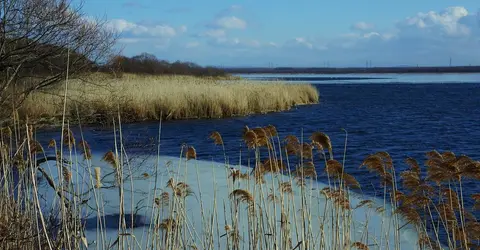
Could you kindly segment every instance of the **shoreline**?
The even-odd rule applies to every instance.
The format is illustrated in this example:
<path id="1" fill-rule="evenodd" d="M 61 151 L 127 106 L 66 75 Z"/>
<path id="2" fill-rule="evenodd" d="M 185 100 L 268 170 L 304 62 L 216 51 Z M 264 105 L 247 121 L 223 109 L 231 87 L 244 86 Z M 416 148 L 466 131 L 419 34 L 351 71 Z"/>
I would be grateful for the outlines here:
<path id="1" fill-rule="evenodd" d="M 65 117 L 71 124 L 78 125 L 111 126 L 113 119 L 118 119 L 119 114 L 122 123 L 180 120 L 216 119 L 240 117 L 287 111 L 299 106 L 319 104 L 320 96 L 318 88 L 311 84 L 297 84 L 243 79 L 227 81 L 186 76 L 156 76 L 126 75 L 121 78 L 110 78 L 101 74 L 93 76 L 89 83 L 74 79 L 69 81 Z M 44 92 L 32 93 L 25 101 L 18 111 L 20 120 L 45 128 L 58 128 L 61 124 L 63 119 L 64 93 L 64 85 L 59 85 Z"/>
<path id="2" fill-rule="evenodd" d="M 279 67 L 275 68 L 253 67 L 224 68 L 225 71 L 230 74 L 308 74 L 445 74 L 454 73 L 463 74 L 480 73 L 480 66 L 465 66 L 445 67 L 442 66 L 438 67 L 375 67 L 371 68 L 359 67 L 330 68 L 316 67 Z"/>
<path id="3" fill-rule="evenodd" d="M 184 121 L 212 120 L 217 120 L 237 118 L 244 118 L 252 116 L 269 114 L 276 113 L 287 112 L 291 110 L 296 107 L 303 107 L 320 104 L 320 102 L 316 103 L 298 104 L 284 110 L 274 111 L 263 111 L 258 113 L 254 113 L 243 115 L 236 115 L 221 117 L 192 117 L 173 119 L 168 120 L 162 119 L 162 124 L 171 122 Z M 63 124 L 51 123 L 29 122 L 28 125 L 32 125 L 36 126 L 36 129 L 40 129 L 43 131 L 51 132 L 61 128 Z M 98 128 L 107 129 L 114 128 L 112 124 L 107 125 L 104 123 L 92 122 L 94 123 L 80 123 L 76 122 L 74 123 L 70 120 L 68 123 L 69 126 L 81 126 L 83 130 L 85 127 L 92 128 Z M 135 124 L 151 124 L 155 122 L 160 122 L 159 118 L 158 120 L 149 120 L 127 121 L 122 121 L 122 125 Z M 67 120 L 64 125 L 67 125 Z"/>

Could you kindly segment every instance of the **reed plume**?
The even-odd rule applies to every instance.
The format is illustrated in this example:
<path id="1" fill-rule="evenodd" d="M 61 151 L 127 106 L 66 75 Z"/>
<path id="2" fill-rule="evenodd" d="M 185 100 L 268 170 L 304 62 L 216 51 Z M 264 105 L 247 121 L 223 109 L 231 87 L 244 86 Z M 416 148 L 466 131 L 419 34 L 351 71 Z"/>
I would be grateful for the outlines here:
<path id="1" fill-rule="evenodd" d="M 195 148 L 193 146 L 189 146 L 186 152 L 186 157 L 187 161 L 191 159 L 197 159 L 197 156 Z"/>
<path id="2" fill-rule="evenodd" d="M 325 171 L 328 175 L 333 176 L 333 177 L 341 175 L 343 172 L 343 168 L 341 163 L 336 160 L 332 159 L 329 159 L 326 164 Z"/>
<path id="3" fill-rule="evenodd" d="M 175 184 L 172 178 L 171 178 L 167 184 L 167 187 L 171 187 L 174 194 L 179 197 L 184 198 L 193 194 L 193 190 L 191 189 L 189 185 L 183 182 L 178 182 L 180 183 Z"/>
<path id="4" fill-rule="evenodd" d="M 296 137 L 293 135 L 289 135 L 284 138 L 285 145 L 285 149 L 288 155 L 298 155 L 297 153 L 300 149 L 300 142 L 297 137 Z"/>
<path id="5" fill-rule="evenodd" d="M 243 139 L 245 143 L 249 149 L 253 149 L 257 147 L 258 145 L 258 141 L 257 134 L 252 130 L 247 130 L 244 134 Z"/>
<path id="6" fill-rule="evenodd" d="M 70 129 L 66 128 L 65 128 L 63 132 L 63 143 L 69 147 L 69 149 L 73 149 L 72 148 L 75 144 L 75 139 L 73 133 Z"/>
<path id="7" fill-rule="evenodd" d="M 416 191 L 420 186 L 421 188 L 422 181 L 420 177 L 419 172 L 417 172 L 413 170 L 409 170 L 401 173 L 400 175 L 403 181 L 402 186 L 412 191 Z"/>
<path id="8" fill-rule="evenodd" d="M 471 197 L 474 201 L 473 209 L 476 210 L 480 209 L 480 193 L 475 193 L 477 194 L 472 194 Z"/>
<path id="9" fill-rule="evenodd" d="M 240 201 L 245 203 L 252 204 L 254 203 L 254 199 L 252 195 L 249 191 L 242 189 L 236 189 L 229 194 L 230 199 L 234 198 Z"/>
<path id="10" fill-rule="evenodd" d="M 265 130 L 268 137 L 273 137 L 278 135 L 276 127 L 272 125 L 267 125 L 269 126 L 264 127 L 264 131 Z"/>
<path id="11" fill-rule="evenodd" d="M 281 192 L 291 194 L 293 193 L 292 187 L 290 182 L 283 182 L 279 184 Z"/>
<path id="12" fill-rule="evenodd" d="M 448 223 L 448 228 L 452 229 L 457 223 L 457 218 L 455 214 L 454 208 L 450 205 L 452 204 L 445 203 L 441 203 L 437 205 L 436 206 L 438 210 L 438 213 L 440 217 L 444 223 Z"/>
<path id="13" fill-rule="evenodd" d="M 278 173 L 287 169 L 285 165 L 281 160 L 277 159 L 273 159 L 269 158 L 264 161 L 262 165 L 260 165 L 262 173 Z"/>
<path id="14" fill-rule="evenodd" d="M 102 159 L 106 162 L 110 164 L 114 169 L 117 169 L 118 165 L 118 159 L 116 155 L 111 151 L 108 151 L 104 156 Z"/>
<path id="15" fill-rule="evenodd" d="M 321 193 L 328 199 L 332 200 L 335 205 L 339 208 L 346 210 L 350 210 L 351 209 L 350 204 L 350 202 L 344 190 L 342 189 L 335 189 L 330 187 L 326 187 L 321 190 Z"/>
<path id="16" fill-rule="evenodd" d="M 393 161 L 389 153 L 384 151 L 380 151 L 375 154 L 382 158 L 383 161 L 386 168 L 389 169 L 393 169 Z"/>
<path id="17" fill-rule="evenodd" d="M 48 148 L 55 148 L 56 147 L 56 143 L 55 139 L 52 139 L 49 141 Z"/>
<path id="18" fill-rule="evenodd" d="M 452 162 L 456 161 L 456 156 L 453 152 L 449 151 L 446 151 L 441 154 L 444 161 L 448 162 Z"/>
<path id="19" fill-rule="evenodd" d="M 255 134 L 256 134 L 257 141 L 257 146 L 261 147 L 266 146 L 270 148 L 271 145 L 270 144 L 269 140 L 270 136 L 269 135 L 265 129 L 261 127 L 257 127 L 252 129 Z"/>
<path id="20" fill-rule="evenodd" d="M 322 148 L 318 149 L 324 151 L 322 150 L 326 149 L 329 151 L 329 155 L 330 159 L 333 159 L 333 153 L 331 141 L 329 136 L 324 133 L 320 132 L 314 132 L 309 139 L 321 145 Z"/>
<path id="21" fill-rule="evenodd" d="M 161 197 L 156 197 L 154 200 L 156 205 L 159 207 L 167 207 L 169 204 L 170 200 L 170 196 L 168 192 L 164 192 L 159 196 Z"/>
<path id="22" fill-rule="evenodd" d="M 167 186 L 165 187 L 169 187 L 173 189 L 174 189 L 175 185 L 176 187 L 175 180 L 172 178 L 170 178 L 167 182 Z"/>
<path id="23" fill-rule="evenodd" d="M 242 179 L 247 180 L 251 177 L 250 176 L 248 173 L 241 173 L 241 171 L 237 169 L 231 169 L 229 176 L 229 178 L 232 178 L 234 183 L 238 180 Z"/>
<path id="24" fill-rule="evenodd" d="M 81 148 L 84 159 L 91 159 L 92 155 L 91 154 L 91 149 L 89 144 L 85 140 L 81 140 L 79 143 L 79 147 Z"/>
<path id="25" fill-rule="evenodd" d="M 32 140 L 31 143 L 30 148 L 30 152 L 31 154 L 35 154 L 44 152 L 44 150 L 40 143 L 38 141 L 34 140 Z"/>
<path id="26" fill-rule="evenodd" d="M 389 171 L 393 171 L 393 162 L 389 154 L 385 152 L 379 152 L 370 155 L 361 163 L 360 168 L 364 166 L 371 172 L 376 172 L 382 179 L 382 185 L 388 187 L 392 187 L 393 183 L 393 174 Z"/>
<path id="27" fill-rule="evenodd" d="M 374 155 L 369 155 L 362 163 L 360 166 L 360 167 L 364 166 L 369 170 L 373 172 L 376 172 L 380 174 L 384 174 L 386 172 L 385 169 L 383 161 L 381 157 L 377 155 L 373 154 Z"/>
<path id="28" fill-rule="evenodd" d="M 303 157 L 303 159 L 313 159 L 313 147 L 311 144 L 307 143 L 303 143 L 299 148 L 301 150 L 297 150 L 297 156 L 299 157 Z"/>
<path id="29" fill-rule="evenodd" d="M 479 241 L 480 239 L 480 222 L 475 221 L 471 221 L 467 223 L 465 227 L 468 235 L 468 238 L 473 241 Z"/>
<path id="30" fill-rule="evenodd" d="M 343 180 L 343 181 L 348 187 L 353 188 L 360 188 L 360 184 L 356 179 L 355 177 L 349 174 L 345 173 L 344 172 L 341 176 L 341 180 Z"/>
<path id="31" fill-rule="evenodd" d="M 449 188 L 445 188 L 442 190 L 442 194 L 443 196 L 446 200 L 447 204 L 449 204 L 454 209 L 460 209 L 460 201 L 458 196 L 456 192 L 453 190 Z"/>
<path id="32" fill-rule="evenodd" d="M 416 159 L 409 157 L 405 160 L 405 161 L 410 168 L 410 169 L 416 173 L 420 174 L 421 170 L 419 165 Z"/>
<path id="33" fill-rule="evenodd" d="M 417 211 L 417 210 L 409 206 L 401 206 L 396 209 L 395 213 L 397 213 L 406 218 L 408 223 L 411 223 L 415 225 L 420 225 L 422 221 L 422 219 L 420 215 Z"/>
<path id="34" fill-rule="evenodd" d="M 441 154 L 438 151 L 434 150 L 426 154 L 428 158 L 424 165 L 428 166 L 427 171 L 427 180 L 433 181 L 440 185 L 440 183 L 448 181 L 454 181 L 459 180 L 460 176 L 461 176 L 461 172 L 456 163 L 456 159 L 454 155 L 449 153 L 450 152 L 445 153 L 444 152 L 445 156 Z"/>
<path id="35" fill-rule="evenodd" d="M 267 201 L 274 202 L 279 202 L 280 200 L 275 194 L 271 193 L 270 193 L 267 198 L 269 200 Z"/>
<path id="36" fill-rule="evenodd" d="M 212 132 L 209 138 L 214 140 L 214 144 L 217 145 L 224 145 L 223 139 L 220 133 L 216 131 Z"/>
<path id="37" fill-rule="evenodd" d="M 308 177 L 312 178 L 316 178 L 317 176 L 317 174 L 314 166 L 312 162 L 308 162 L 298 167 L 291 173 L 295 176 L 299 178 L 308 178 Z"/>
<path id="38" fill-rule="evenodd" d="M 353 209 L 362 208 L 360 207 L 366 206 L 370 208 L 374 205 L 374 202 L 371 200 L 363 200 L 357 204 Z"/>
<path id="39" fill-rule="evenodd" d="M 159 229 L 169 231 L 174 231 L 177 226 L 176 220 L 172 218 L 167 218 L 162 221 L 159 226 Z"/>
<path id="40" fill-rule="evenodd" d="M 66 184 L 69 184 L 71 182 L 72 178 L 72 174 L 70 170 L 68 168 L 64 166 L 62 166 L 62 171 L 64 180 Z"/>
<path id="41" fill-rule="evenodd" d="M 360 184 L 356 179 L 355 177 L 351 175 L 344 172 L 342 164 L 336 160 L 332 159 L 329 159 L 326 164 L 325 171 L 328 175 L 334 178 L 342 181 L 348 186 L 352 188 L 360 188 Z"/>
<path id="42" fill-rule="evenodd" d="M 476 180 L 480 180 L 480 162 L 472 160 L 470 157 L 462 155 L 462 156 L 458 157 L 456 162 L 455 163 L 456 166 L 459 170 L 461 175 L 464 177 Z"/>
<path id="43" fill-rule="evenodd" d="M 361 242 L 353 242 L 351 246 L 359 250 L 369 250 L 369 247 L 365 244 Z"/>

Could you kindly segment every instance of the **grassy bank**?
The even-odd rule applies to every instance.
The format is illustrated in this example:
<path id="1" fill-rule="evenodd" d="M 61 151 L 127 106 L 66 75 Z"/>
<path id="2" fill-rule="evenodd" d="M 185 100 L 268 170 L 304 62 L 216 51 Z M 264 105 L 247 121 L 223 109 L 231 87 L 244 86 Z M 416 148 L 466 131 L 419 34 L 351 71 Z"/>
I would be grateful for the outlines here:
<path id="1" fill-rule="evenodd" d="M 219 118 L 223 117 L 242 116 L 257 113 L 288 110 L 295 105 L 319 103 L 319 96 L 315 87 L 305 84 L 274 83 L 242 80 L 225 81 L 212 78 L 201 78 L 189 76 L 142 76 L 126 74 L 120 78 L 113 79 L 101 73 L 89 78 L 89 84 L 73 79 L 68 84 L 66 113 L 67 117 L 76 120 L 78 110 L 79 117 L 88 119 L 82 123 L 97 123 L 116 116 L 119 110 L 125 122 L 129 122 L 149 120 L 158 120 L 161 113 L 164 119 Z M 54 123 L 62 117 L 65 86 L 34 93 L 26 100 L 23 106 L 19 111 L 21 117 L 28 116 L 31 120 L 46 123 Z"/>

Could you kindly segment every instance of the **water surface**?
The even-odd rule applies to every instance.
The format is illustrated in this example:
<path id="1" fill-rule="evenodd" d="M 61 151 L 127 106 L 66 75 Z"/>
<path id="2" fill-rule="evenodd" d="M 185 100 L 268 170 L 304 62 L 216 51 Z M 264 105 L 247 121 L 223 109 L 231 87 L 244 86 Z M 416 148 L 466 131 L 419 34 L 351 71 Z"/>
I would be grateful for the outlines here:
<path id="1" fill-rule="evenodd" d="M 365 186 L 362 190 L 373 195 L 376 177 L 359 167 L 365 157 L 378 151 L 386 151 L 391 154 L 398 169 L 405 168 L 404 159 L 409 156 L 414 157 L 421 163 L 425 160 L 424 153 L 435 149 L 440 151 L 449 150 L 459 155 L 464 153 L 475 159 L 480 159 L 480 74 L 422 74 L 402 75 L 395 78 L 390 73 L 367 77 L 387 77 L 390 79 L 337 81 L 324 81 L 319 85 L 315 85 L 320 93 L 320 104 L 303 106 L 284 112 L 223 119 L 169 121 L 163 122 L 161 130 L 161 155 L 178 156 L 183 142 L 196 147 L 198 159 L 223 161 L 223 154 L 218 146 L 214 145 L 208 137 L 212 131 L 219 131 L 224 139 L 228 156 L 233 161 L 237 161 L 241 153 L 245 161 L 247 155 L 246 148 L 242 146 L 241 139 L 242 128 L 246 125 L 250 127 L 272 125 L 276 126 L 281 136 L 292 134 L 299 136 L 304 135 L 305 141 L 315 130 L 327 133 L 333 141 L 334 154 L 338 157 L 343 155 L 345 135 L 342 128 L 348 132 L 347 152 L 346 156 L 347 170 L 355 175 Z M 159 129 L 158 122 L 122 124 L 122 131 L 127 152 L 153 152 L 158 148 L 148 145 L 156 142 Z M 106 151 L 113 148 L 114 142 L 113 128 L 104 129 L 88 126 L 82 128 L 85 138 L 95 151 Z M 55 131 L 42 133 L 39 138 L 46 144 L 50 138 L 59 138 L 59 133 Z M 448 83 L 453 79 L 462 83 Z M 395 84 L 395 79 L 403 82 Z M 78 135 L 78 129 L 74 129 Z"/>

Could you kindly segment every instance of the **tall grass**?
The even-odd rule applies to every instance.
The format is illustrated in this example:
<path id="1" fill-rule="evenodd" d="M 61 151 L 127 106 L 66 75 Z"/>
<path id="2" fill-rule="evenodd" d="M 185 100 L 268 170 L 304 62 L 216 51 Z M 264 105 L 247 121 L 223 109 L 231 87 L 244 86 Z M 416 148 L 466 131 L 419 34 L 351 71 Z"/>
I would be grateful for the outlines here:
<path id="1" fill-rule="evenodd" d="M 361 166 L 377 173 L 384 189 L 384 205 L 366 199 L 357 204 L 352 203 L 353 189 L 359 189 L 362 184 L 349 174 L 341 158 L 333 158 L 331 141 L 328 135 L 317 131 L 309 137 L 280 136 L 274 126 L 251 128 L 245 127 L 242 138 L 244 145 L 253 155 L 253 164 L 248 171 L 231 163 L 226 152 L 224 176 L 213 176 L 213 185 L 228 194 L 226 198 L 214 191 L 213 203 L 203 203 L 207 183 L 199 180 L 205 177 L 196 163 L 197 151 L 193 145 L 183 145 L 180 149 L 178 165 L 155 165 L 149 177 L 143 166 L 135 166 L 123 144 L 120 124 L 117 120 L 114 131 L 116 140 L 111 151 L 106 152 L 103 159 L 111 168 L 98 168 L 92 162 L 92 152 L 82 135 L 74 135 L 67 126 L 60 142 L 53 140 L 47 145 L 40 145 L 35 139 L 35 132 L 29 125 L 2 129 L 0 145 L 1 150 L 0 201 L 0 248 L 5 249 L 78 249 L 88 247 L 95 249 L 280 249 L 400 249 L 400 236 L 402 228 L 413 226 L 420 237 L 416 249 L 436 249 L 444 245 L 451 249 L 467 249 L 479 246 L 480 225 L 465 205 L 462 182 L 466 179 L 479 180 L 480 163 L 465 156 L 456 156 L 450 152 L 428 152 L 425 168 L 409 157 L 407 161 L 411 169 L 396 174 L 394 163 L 387 152 L 380 152 L 367 156 Z M 353 213 L 361 207 L 369 207 L 379 213 L 391 211 L 392 225 L 385 220 L 380 238 L 372 239 L 366 231 L 360 240 L 352 241 L 354 220 Z M 139 215 L 134 180 L 140 178 L 155 178 L 154 186 L 142 191 L 147 194 L 143 213 L 150 219 L 140 236 L 134 226 Z M 118 194 L 116 238 L 108 241 L 106 219 L 106 196 Z M 83 221 L 91 213 L 96 214 L 96 239 L 86 239 Z M 52 195 L 43 198 L 38 186 L 39 178 L 45 178 Z M 224 142 L 220 133 L 211 131 L 212 143 L 224 147 Z M 329 177 L 327 186 L 321 189 L 315 180 L 322 173 Z M 201 218 L 192 218 L 191 209 L 199 211 Z M 393 227 L 394 236 L 388 234 L 389 227 Z M 51 166 L 44 164 L 51 159 L 55 164 Z M 57 172 L 54 178 L 48 167 Z M 319 199 L 327 200 L 320 207 Z M 48 147 L 55 153 L 49 156 Z M 479 200 L 477 193 L 472 199 Z M 313 216 L 318 211 L 322 216 Z M 201 224 L 192 224 L 199 219 Z M 40 203 L 49 205 L 43 208 Z"/>
<path id="2" fill-rule="evenodd" d="M 292 84 L 276 82 L 265 82 L 242 80 L 234 80 L 228 81 L 211 78 L 200 78 L 189 76 L 142 76 L 125 74 L 122 78 L 110 78 L 105 75 L 97 74 L 86 83 L 78 80 L 70 80 L 68 95 L 69 100 L 66 109 L 66 116 L 75 120 L 78 111 L 84 123 L 95 123 L 104 122 L 108 118 L 116 115 L 116 111 L 120 110 L 124 122 L 165 119 L 216 118 L 238 116 L 275 111 L 285 111 L 296 105 L 319 103 L 319 95 L 316 88 L 307 84 Z M 32 121 L 47 123 L 53 123 L 59 120 L 63 114 L 63 88 L 55 88 L 40 92 L 36 92 L 29 96 L 19 111 L 21 117 L 28 117 Z M 158 116 L 163 113 L 163 117 Z"/>
<path id="3" fill-rule="evenodd" d="M 308 136 L 279 135 L 274 126 L 244 128 L 241 139 L 254 163 L 247 168 L 237 166 L 225 151 L 225 142 L 219 132 L 210 131 L 211 142 L 220 147 L 225 160 L 222 175 L 211 175 L 197 165 L 197 149 L 192 145 L 182 145 L 176 166 L 169 162 L 160 164 L 160 126 L 156 162 L 148 169 L 125 150 L 121 127 L 123 116 L 119 115 L 113 122 L 114 143 L 101 159 L 109 167 L 100 167 L 94 162 L 92 150 L 81 134 L 73 133 L 66 118 L 59 140 L 52 139 L 47 145 L 42 145 L 36 140 L 34 127 L 18 122 L 15 115 L 13 126 L 0 129 L 0 249 L 7 249 L 295 249 L 401 249 L 402 229 L 412 227 L 418 235 L 417 249 L 437 249 L 445 246 L 451 249 L 464 249 L 480 247 L 480 225 L 465 202 L 469 197 L 464 197 L 464 182 L 480 180 L 480 163 L 465 156 L 457 156 L 451 152 L 428 151 L 424 168 L 413 158 L 406 159 L 410 169 L 397 173 L 393 160 L 387 152 L 379 152 L 367 156 L 361 166 L 377 174 L 383 188 L 383 205 L 368 199 L 353 203 L 354 190 L 363 186 L 345 167 L 345 156 L 348 152 L 346 139 L 343 156 L 335 158 L 330 137 L 320 131 Z M 49 110 L 61 113 L 64 104 L 71 116 L 76 115 L 83 121 L 89 113 L 96 114 L 95 108 L 105 105 L 103 115 L 108 115 L 107 110 L 117 108 L 138 108 L 141 115 L 151 112 L 151 118 L 164 118 L 153 113 L 169 109 L 148 108 L 158 97 L 147 92 L 162 93 L 157 87 L 134 94 L 135 84 L 139 82 L 147 86 L 172 86 L 170 91 L 179 90 L 178 95 L 162 97 L 175 103 L 175 97 L 192 98 L 198 97 L 194 90 L 211 92 L 237 94 L 234 90 L 256 88 L 270 89 L 270 85 L 239 84 L 190 82 L 188 91 L 180 91 L 184 86 L 179 87 L 173 83 L 152 84 L 149 77 L 138 81 L 127 80 L 111 89 L 89 88 L 69 83 L 68 90 L 73 94 L 68 101 L 38 103 L 37 110 Z M 373 232 L 367 231 L 372 212 L 382 214 L 379 237 L 372 238 Z M 365 209 L 365 224 L 358 225 L 353 216 L 360 209 Z M 139 180 L 153 179 L 140 193 L 135 188 Z M 94 238 L 86 238 L 88 221 L 96 229 Z M 111 229 L 106 216 L 116 214 L 116 228 Z M 329 180 L 324 187 L 316 181 L 320 174 L 326 174 Z M 126 105 L 121 99 L 127 97 L 145 98 Z M 74 98 L 92 101 L 83 108 Z M 474 208 L 480 205 L 479 193 L 470 197 L 475 201 Z M 117 204 L 110 204 L 112 195 L 118 197 Z M 138 230 L 143 218 L 146 225 Z M 44 183 L 48 190 L 41 189 L 40 183 Z M 24 107 L 34 109 L 32 102 Z M 354 237 L 361 228 L 360 237 Z M 30 102 L 42 95 L 35 95 Z M 109 237 L 113 229 L 115 237 Z M 207 191 L 213 187 L 213 194 Z"/>

